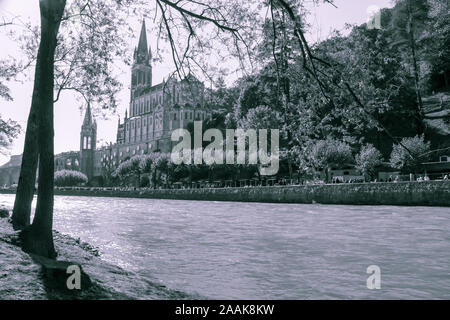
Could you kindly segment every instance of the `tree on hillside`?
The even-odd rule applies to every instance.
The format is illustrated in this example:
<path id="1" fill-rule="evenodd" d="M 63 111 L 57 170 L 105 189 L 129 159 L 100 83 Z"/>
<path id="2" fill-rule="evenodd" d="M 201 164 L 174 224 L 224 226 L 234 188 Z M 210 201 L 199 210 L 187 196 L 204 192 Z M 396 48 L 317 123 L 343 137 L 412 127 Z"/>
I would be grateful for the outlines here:
<path id="1" fill-rule="evenodd" d="M 429 0 L 430 10 L 428 23 L 425 30 L 425 34 L 422 36 L 424 44 L 425 58 L 431 67 L 431 77 L 428 89 L 432 91 L 437 90 L 446 90 L 450 89 L 450 25 L 448 22 L 450 19 L 450 1 L 433 0 Z"/>
<path id="2" fill-rule="evenodd" d="M 282 118 L 280 114 L 276 111 L 267 106 L 261 105 L 251 109 L 247 112 L 246 116 L 239 121 L 239 127 L 246 129 L 256 129 L 254 130 L 263 129 L 267 129 L 267 130 L 280 128 L 282 124 Z"/>
<path id="3" fill-rule="evenodd" d="M 422 84 L 421 86 L 422 77 L 420 65 L 421 60 L 419 40 L 424 33 L 428 18 L 429 7 L 428 0 L 397 0 L 397 4 L 392 23 L 394 41 L 394 45 L 399 47 L 398 53 L 400 54 L 406 52 L 409 58 L 414 81 L 414 86 L 418 111 L 419 120 L 422 121 L 424 115 L 422 95 Z M 420 134 L 425 130 L 422 126 Z"/>

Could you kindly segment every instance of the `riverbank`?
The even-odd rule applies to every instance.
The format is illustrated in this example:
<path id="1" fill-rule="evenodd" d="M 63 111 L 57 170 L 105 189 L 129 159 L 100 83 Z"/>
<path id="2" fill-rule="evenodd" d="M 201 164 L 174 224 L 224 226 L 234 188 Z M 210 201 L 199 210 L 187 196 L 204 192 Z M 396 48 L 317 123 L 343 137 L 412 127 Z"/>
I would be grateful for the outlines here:
<path id="1" fill-rule="evenodd" d="M 184 299 L 188 298 L 187 294 L 165 288 L 165 287 L 148 281 L 135 274 L 103 261 L 97 249 L 79 240 L 54 231 L 54 241 L 58 256 L 57 261 L 71 261 L 82 266 L 83 270 L 90 278 L 92 285 L 86 290 L 62 290 L 52 285 L 45 273 L 43 267 L 30 256 L 22 251 L 19 245 L 18 232 L 15 232 L 6 218 L 0 218 L 0 300 L 52 300 L 69 299 L 86 300 L 111 299 L 115 300 L 144 299 Z"/>
<path id="2" fill-rule="evenodd" d="M 450 206 L 450 181 L 424 181 L 423 182 L 371 183 L 339 184 L 300 185 L 290 186 L 267 186 L 263 187 L 225 188 L 179 189 L 130 189 L 108 188 L 67 188 L 55 189 L 55 195 L 76 196 L 141 198 L 160 199 L 211 201 L 261 202 L 266 203 L 288 203 L 309 204 L 314 203 L 325 204 L 360 205 L 391 205 L 414 206 Z M 15 193 L 10 190 L 0 190 L 0 193 Z"/>

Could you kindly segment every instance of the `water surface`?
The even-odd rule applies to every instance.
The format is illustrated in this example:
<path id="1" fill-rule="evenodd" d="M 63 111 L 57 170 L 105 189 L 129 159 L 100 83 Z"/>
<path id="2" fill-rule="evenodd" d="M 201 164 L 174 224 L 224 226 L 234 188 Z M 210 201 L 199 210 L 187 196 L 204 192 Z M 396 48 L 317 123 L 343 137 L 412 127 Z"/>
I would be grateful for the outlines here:
<path id="1" fill-rule="evenodd" d="M 55 201 L 55 229 L 99 247 L 103 259 L 155 282 L 176 290 L 213 299 L 417 299 L 450 298 L 450 209 L 437 207 L 351 206 L 217 202 L 56 196 Z M 381 267 L 381 290 L 370 290 L 366 288 L 367 268 L 370 264 Z M 0 195 L 0 203 L 13 205 L 13 195 Z"/>

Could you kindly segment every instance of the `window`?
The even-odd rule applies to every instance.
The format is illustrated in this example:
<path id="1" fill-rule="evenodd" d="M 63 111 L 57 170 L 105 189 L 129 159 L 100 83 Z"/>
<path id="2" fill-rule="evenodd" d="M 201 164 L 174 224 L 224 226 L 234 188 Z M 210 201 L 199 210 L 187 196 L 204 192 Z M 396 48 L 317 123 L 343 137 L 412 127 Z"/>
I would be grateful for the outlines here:
<path id="1" fill-rule="evenodd" d="M 173 115 L 173 120 L 177 120 L 177 115 L 175 112 Z"/>

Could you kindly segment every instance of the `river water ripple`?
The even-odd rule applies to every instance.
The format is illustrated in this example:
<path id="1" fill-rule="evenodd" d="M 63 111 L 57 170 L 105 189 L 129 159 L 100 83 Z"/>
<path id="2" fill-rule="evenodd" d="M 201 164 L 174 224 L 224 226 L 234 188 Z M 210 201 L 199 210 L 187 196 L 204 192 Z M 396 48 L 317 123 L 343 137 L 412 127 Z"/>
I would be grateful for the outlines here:
<path id="1" fill-rule="evenodd" d="M 191 294 L 212 299 L 437 299 L 450 299 L 450 209 L 437 207 L 350 206 L 216 202 L 112 198 L 100 198 L 57 196 L 55 200 L 54 229 L 99 247 L 102 258 L 153 282 Z M 369 275 L 365 271 L 372 264 L 381 268 L 381 290 L 369 290 L 365 284 Z M 14 195 L 0 195 L 1 203 L 13 205 Z"/>

